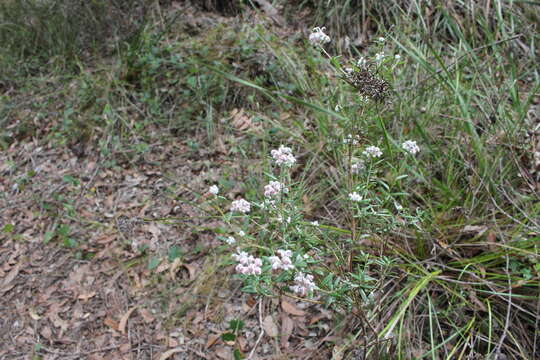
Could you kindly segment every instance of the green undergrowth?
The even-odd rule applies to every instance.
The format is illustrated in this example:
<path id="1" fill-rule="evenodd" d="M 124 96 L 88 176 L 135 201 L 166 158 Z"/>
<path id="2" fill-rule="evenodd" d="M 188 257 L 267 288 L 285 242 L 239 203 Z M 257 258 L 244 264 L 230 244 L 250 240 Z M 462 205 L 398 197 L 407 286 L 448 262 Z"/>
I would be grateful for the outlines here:
<path id="1" fill-rule="evenodd" d="M 335 344 L 346 358 L 387 359 L 502 359 L 531 359 L 540 356 L 538 327 L 540 210 L 535 181 L 528 174 L 532 165 L 530 133 L 535 125 L 531 110 L 538 101 L 540 77 L 538 70 L 538 3 L 531 1 L 456 1 L 454 6 L 426 5 L 417 1 L 365 2 L 315 0 L 284 4 L 285 18 L 308 8 L 307 24 L 326 27 L 332 41 L 326 48 L 331 59 L 309 44 L 299 29 L 284 37 L 269 23 L 254 25 L 235 17 L 218 22 L 191 34 L 186 21 L 174 11 L 162 18 L 162 8 L 154 9 L 134 38 L 116 44 L 112 53 L 87 61 L 65 46 L 74 39 L 58 38 L 46 50 L 31 41 L 15 40 L 8 45 L 22 57 L 2 58 L 7 65 L 3 71 L 14 74 L 22 61 L 37 65 L 2 83 L 0 118 L 2 148 L 36 137 L 63 146 L 92 143 L 112 164 L 126 153 L 146 151 L 139 143 L 150 143 L 151 129 L 158 129 L 160 139 L 202 142 L 197 146 L 212 147 L 222 136 L 236 136 L 235 151 L 226 155 L 260 161 L 241 187 L 247 200 L 260 203 L 260 191 L 270 175 L 268 153 L 282 144 L 293 148 L 299 162 L 290 172 L 291 201 L 297 205 L 299 229 L 289 232 L 296 251 L 305 251 L 321 261 L 313 272 L 320 290 L 316 300 L 340 312 L 335 329 L 343 329 L 343 342 Z M 400 56 L 382 76 L 391 86 L 387 99 L 365 107 L 357 90 L 332 71 L 336 66 L 345 68 L 362 56 L 371 57 L 378 51 Z M 362 188 L 373 198 L 377 212 L 354 214 L 345 204 L 351 188 L 350 162 L 368 145 L 378 145 L 385 160 L 375 164 Z M 246 242 L 265 255 L 267 240 L 282 228 L 264 228 L 249 228 L 261 238 Z M 415 157 L 405 157 L 399 147 L 405 140 L 416 140 L 421 150 Z M 348 134 L 358 135 L 358 150 L 342 145 Z M 242 126 L 233 122 L 235 108 L 248 114 Z M 305 224 L 314 219 L 322 224 L 315 232 Z M 63 59 L 55 65 L 44 60 L 52 55 Z M 277 296 L 252 284 L 249 290 Z M 61 61 L 70 61 L 73 71 L 66 73 Z M 31 36 L 22 30 L 15 34 L 24 40 Z M 228 210 L 224 202 L 212 215 Z M 384 45 L 375 42 L 380 35 L 386 38 Z M 1 29 L 0 40 L 12 33 Z"/>

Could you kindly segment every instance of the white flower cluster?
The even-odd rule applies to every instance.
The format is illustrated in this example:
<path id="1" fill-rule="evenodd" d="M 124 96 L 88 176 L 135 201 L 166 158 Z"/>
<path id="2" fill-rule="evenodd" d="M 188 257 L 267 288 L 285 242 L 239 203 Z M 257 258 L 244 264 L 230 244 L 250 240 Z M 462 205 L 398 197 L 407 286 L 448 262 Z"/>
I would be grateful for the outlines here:
<path id="1" fill-rule="evenodd" d="M 363 153 L 364 155 L 368 157 L 377 158 L 381 156 L 382 156 L 382 152 L 379 147 L 373 146 L 368 146 Z"/>
<path id="2" fill-rule="evenodd" d="M 245 214 L 250 212 L 251 207 L 249 202 L 248 202 L 244 199 L 239 199 L 232 202 L 230 210 L 233 212 L 239 212 Z"/>
<path id="3" fill-rule="evenodd" d="M 352 134 L 348 134 L 343 140 L 343 144 L 348 144 L 357 145 L 359 144 L 360 136 L 358 135 L 353 136 Z"/>
<path id="4" fill-rule="evenodd" d="M 277 165 L 291 166 L 295 164 L 296 163 L 296 159 L 292 153 L 292 152 L 291 148 L 282 145 L 277 149 L 275 149 L 271 151 L 271 155 L 272 157 L 275 161 Z"/>
<path id="5" fill-rule="evenodd" d="M 230 236 L 226 238 L 225 241 L 228 245 L 232 245 L 236 243 L 236 239 L 234 237 Z"/>
<path id="6" fill-rule="evenodd" d="M 383 53 L 385 52 L 378 52 L 380 53 L 376 53 L 374 58 L 375 62 L 380 62 L 387 56 Z"/>
<path id="7" fill-rule="evenodd" d="M 402 148 L 406 151 L 413 155 L 414 155 L 420 151 L 420 149 L 418 146 L 416 141 L 408 140 L 402 144 Z"/>
<path id="8" fill-rule="evenodd" d="M 213 195 L 217 195 L 219 192 L 219 187 L 216 185 L 212 185 L 208 190 L 209 193 Z"/>
<path id="9" fill-rule="evenodd" d="M 354 202 L 358 202 L 362 200 L 362 196 L 356 192 L 353 192 L 349 194 L 349 199 Z"/>
<path id="10" fill-rule="evenodd" d="M 256 258 L 250 255 L 243 251 L 238 250 L 238 254 L 233 254 L 232 257 L 240 263 L 235 268 L 238 273 L 246 275 L 261 275 L 262 260 L 260 258 Z"/>
<path id="11" fill-rule="evenodd" d="M 313 276 L 309 274 L 304 274 L 300 272 L 295 276 L 294 282 L 295 280 L 295 285 L 291 287 L 292 292 L 293 291 L 300 296 L 305 296 L 311 291 L 315 289 L 316 287 L 315 283 L 313 281 Z"/>
<path id="12" fill-rule="evenodd" d="M 270 261 L 273 270 L 277 270 L 281 269 L 285 271 L 289 270 L 294 269 L 294 264 L 293 266 L 291 258 L 292 254 L 292 250 L 283 250 L 281 249 L 277 251 L 279 253 L 280 257 L 276 256 L 271 256 L 267 259 Z"/>
<path id="13" fill-rule="evenodd" d="M 357 62 L 356 65 L 357 67 L 361 69 L 365 69 L 367 67 L 368 61 L 365 57 L 360 57 Z"/>
<path id="14" fill-rule="evenodd" d="M 313 45 L 318 46 L 323 45 L 330 42 L 331 41 L 330 37 L 326 34 L 324 33 L 325 29 L 324 27 L 320 28 L 321 27 L 315 27 L 312 31 L 312 32 L 309 36 L 309 42 Z"/>
<path id="15" fill-rule="evenodd" d="M 361 171 L 365 169 L 365 165 L 364 161 L 361 160 L 356 162 L 352 164 L 351 165 L 351 171 L 353 174 L 357 174 Z"/>
<path id="16" fill-rule="evenodd" d="M 286 193 L 284 194 L 288 193 L 288 188 L 287 188 L 281 183 L 277 181 L 271 181 L 269 184 L 264 187 L 264 197 L 269 198 L 277 195 L 281 192 Z"/>

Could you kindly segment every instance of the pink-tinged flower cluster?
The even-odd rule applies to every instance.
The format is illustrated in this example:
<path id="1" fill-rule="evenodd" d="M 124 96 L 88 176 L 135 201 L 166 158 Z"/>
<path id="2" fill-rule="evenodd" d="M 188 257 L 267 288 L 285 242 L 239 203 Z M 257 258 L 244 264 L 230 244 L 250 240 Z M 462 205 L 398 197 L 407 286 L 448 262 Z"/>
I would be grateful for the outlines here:
<path id="1" fill-rule="evenodd" d="M 245 214 L 250 212 L 251 207 L 249 202 L 244 199 L 239 199 L 232 202 L 230 210 L 233 212 L 239 212 Z"/>
<path id="2" fill-rule="evenodd" d="M 330 37 L 326 34 L 324 32 L 325 28 L 315 27 L 312 31 L 312 32 L 309 36 L 309 41 L 312 45 L 316 45 L 316 46 L 325 44 L 331 41 Z"/>
<path id="3" fill-rule="evenodd" d="M 313 281 L 313 276 L 309 274 L 304 274 L 300 272 L 294 277 L 295 284 L 291 288 L 294 292 L 300 296 L 305 296 L 311 291 L 315 289 L 316 287 L 315 283 Z"/>
<path id="4" fill-rule="evenodd" d="M 281 250 L 281 249 L 277 251 L 279 253 L 280 257 L 276 256 L 272 256 L 268 258 L 272 266 L 273 271 L 274 270 L 279 270 L 281 269 L 286 271 L 289 270 L 294 269 L 294 264 L 293 266 L 291 258 L 292 254 L 292 250 Z"/>
<path id="5" fill-rule="evenodd" d="M 234 268 L 238 273 L 246 275 L 261 275 L 262 260 L 251 255 L 243 251 L 238 250 L 238 254 L 233 254 L 232 257 L 240 263 Z"/>
<path id="6" fill-rule="evenodd" d="M 402 144 L 402 148 L 406 151 L 413 155 L 414 155 L 420 151 L 420 149 L 418 146 L 416 141 L 408 140 Z"/>
<path id="7" fill-rule="evenodd" d="M 271 155 L 272 157 L 275 161 L 277 165 L 291 166 L 295 164 L 296 163 L 296 159 L 292 153 L 292 152 L 291 148 L 282 145 L 277 149 L 275 149 L 271 151 Z"/>
<path id="8" fill-rule="evenodd" d="M 281 183 L 277 181 L 271 181 L 269 184 L 264 187 L 264 196 L 268 198 L 278 195 L 280 192 L 287 193 L 288 193 L 288 189 Z"/>
<path id="9" fill-rule="evenodd" d="M 370 157 L 377 158 L 381 156 L 382 156 L 382 152 L 379 147 L 373 146 L 368 146 L 363 153 L 365 156 Z"/>

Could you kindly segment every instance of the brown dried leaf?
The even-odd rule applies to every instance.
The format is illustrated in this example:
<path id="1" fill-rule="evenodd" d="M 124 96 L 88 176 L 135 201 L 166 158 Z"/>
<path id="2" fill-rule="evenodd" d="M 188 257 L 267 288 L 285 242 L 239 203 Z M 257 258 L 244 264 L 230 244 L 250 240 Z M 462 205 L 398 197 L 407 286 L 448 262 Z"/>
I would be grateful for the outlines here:
<path id="1" fill-rule="evenodd" d="M 262 325 L 265 332 L 269 337 L 276 337 L 278 334 L 278 329 L 271 315 L 267 315 L 263 321 Z"/>
<path id="2" fill-rule="evenodd" d="M 91 291 L 93 292 L 82 294 L 81 293 L 78 297 L 78 299 L 85 301 L 89 301 L 88 300 L 96 295 L 96 293 L 95 291 Z"/>
<path id="3" fill-rule="evenodd" d="M 288 348 L 289 346 L 289 338 L 294 328 L 294 324 L 292 319 L 287 315 L 283 312 L 281 315 L 281 337 L 280 341 L 283 348 Z"/>
<path id="4" fill-rule="evenodd" d="M 206 343 L 206 347 L 207 349 L 214 345 L 220 338 L 220 335 L 210 335 Z"/>
<path id="5" fill-rule="evenodd" d="M 40 329 L 40 334 L 44 337 L 50 341 L 52 338 L 52 331 L 50 327 L 46 326 Z"/>
<path id="6" fill-rule="evenodd" d="M 304 316 L 305 314 L 305 312 L 303 310 L 299 309 L 294 305 L 290 303 L 285 300 L 282 300 L 281 305 L 282 308 L 286 313 L 297 316 Z"/>
<path id="7" fill-rule="evenodd" d="M 127 322 L 130 316 L 137 307 L 138 306 L 134 306 L 125 313 L 120 320 L 118 327 L 118 329 L 122 334 L 126 334 L 125 333 Z"/>
<path id="8" fill-rule="evenodd" d="M 467 225 L 460 231 L 463 233 L 474 233 L 478 235 L 479 236 L 483 234 L 484 232 L 488 230 L 488 227 L 484 225 L 480 226 L 474 225 Z"/>
<path id="9" fill-rule="evenodd" d="M 261 129 L 259 125 L 253 123 L 250 117 L 244 113 L 244 109 L 239 110 L 235 108 L 231 113 L 232 118 L 231 125 L 239 131 L 252 131 L 257 133 L 261 131 Z"/>
<path id="10" fill-rule="evenodd" d="M 106 325 L 112 329 L 116 331 L 118 331 L 118 322 L 109 317 L 107 317 L 106 319 L 105 317 L 104 324 Z"/>
<path id="11" fill-rule="evenodd" d="M 34 308 L 30 308 L 28 312 L 29 312 L 30 317 L 34 320 L 36 320 L 36 321 L 41 319 L 41 315 L 40 317 L 36 312 Z"/>
<path id="12" fill-rule="evenodd" d="M 154 321 L 155 319 L 148 310 L 143 308 L 144 309 L 138 309 L 139 314 L 140 314 L 145 322 L 146 323 L 150 323 Z"/>
<path id="13" fill-rule="evenodd" d="M 226 360 L 231 360 L 233 359 L 232 355 L 232 351 L 229 348 L 225 347 L 219 347 L 215 350 L 215 354 L 220 358 Z"/>
<path id="14" fill-rule="evenodd" d="M 496 251 L 497 249 L 497 238 L 496 233 L 490 230 L 487 234 L 486 239 L 488 243 L 488 247 L 490 251 Z"/>
<path id="15" fill-rule="evenodd" d="M 8 291 L 13 286 L 8 286 L 16 277 L 18 274 L 20 270 L 21 265 L 19 262 L 17 265 L 10 270 L 8 274 L 4 279 L 0 287 L 0 294 L 4 294 L 3 293 Z"/>

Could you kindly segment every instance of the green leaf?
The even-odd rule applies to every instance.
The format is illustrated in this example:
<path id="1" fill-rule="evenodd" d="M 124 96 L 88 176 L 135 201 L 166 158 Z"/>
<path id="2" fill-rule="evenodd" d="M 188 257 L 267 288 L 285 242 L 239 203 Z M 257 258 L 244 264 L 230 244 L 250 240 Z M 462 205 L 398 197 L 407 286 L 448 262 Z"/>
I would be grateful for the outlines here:
<path id="1" fill-rule="evenodd" d="M 148 266 L 148 270 L 152 270 L 156 268 L 159 264 L 161 262 L 159 257 L 152 257 L 149 261 Z"/>
<path id="2" fill-rule="evenodd" d="M 245 323 L 241 320 L 237 319 L 234 319 L 229 322 L 229 329 L 234 332 L 236 332 L 244 328 Z"/>
<path id="3" fill-rule="evenodd" d="M 233 333 L 227 332 L 222 334 L 221 337 L 223 341 L 235 341 L 236 339 L 236 335 Z"/>
<path id="4" fill-rule="evenodd" d="M 63 177 L 63 181 L 65 182 L 73 185 L 76 186 L 80 184 L 79 180 L 74 178 L 73 176 L 69 175 L 64 175 Z"/>
<path id="5" fill-rule="evenodd" d="M 442 272 L 439 270 L 428 274 L 422 278 L 415 284 L 412 285 L 408 296 L 402 303 L 397 313 L 394 314 L 385 328 L 381 332 L 378 337 L 381 338 L 388 334 L 392 332 L 394 328 L 405 313 L 412 302 L 418 293 L 427 286 L 429 282 L 439 275 Z"/>
<path id="6" fill-rule="evenodd" d="M 168 261 L 171 262 L 175 260 L 173 259 L 180 258 L 183 254 L 180 248 L 176 246 L 172 246 L 169 250 L 168 255 Z"/>
<path id="7" fill-rule="evenodd" d="M 59 227 L 57 231 L 58 235 L 62 237 L 66 237 L 68 236 L 70 231 L 70 227 L 69 226 L 64 224 Z"/>
<path id="8" fill-rule="evenodd" d="M 233 353 L 234 357 L 235 360 L 240 360 L 245 358 L 239 349 L 235 349 Z"/>
<path id="9" fill-rule="evenodd" d="M 53 231 L 47 231 L 44 235 L 43 240 L 44 244 L 46 244 L 50 242 L 54 236 L 55 235 Z"/>
<path id="10" fill-rule="evenodd" d="M 63 242 L 65 247 L 73 248 L 77 247 L 78 244 L 76 240 L 72 238 L 66 237 Z"/>
<path id="11" fill-rule="evenodd" d="M 3 232 L 6 233 L 10 233 L 14 232 L 14 230 L 15 228 L 13 224 L 7 223 L 9 224 L 5 224 L 3 228 Z"/>

